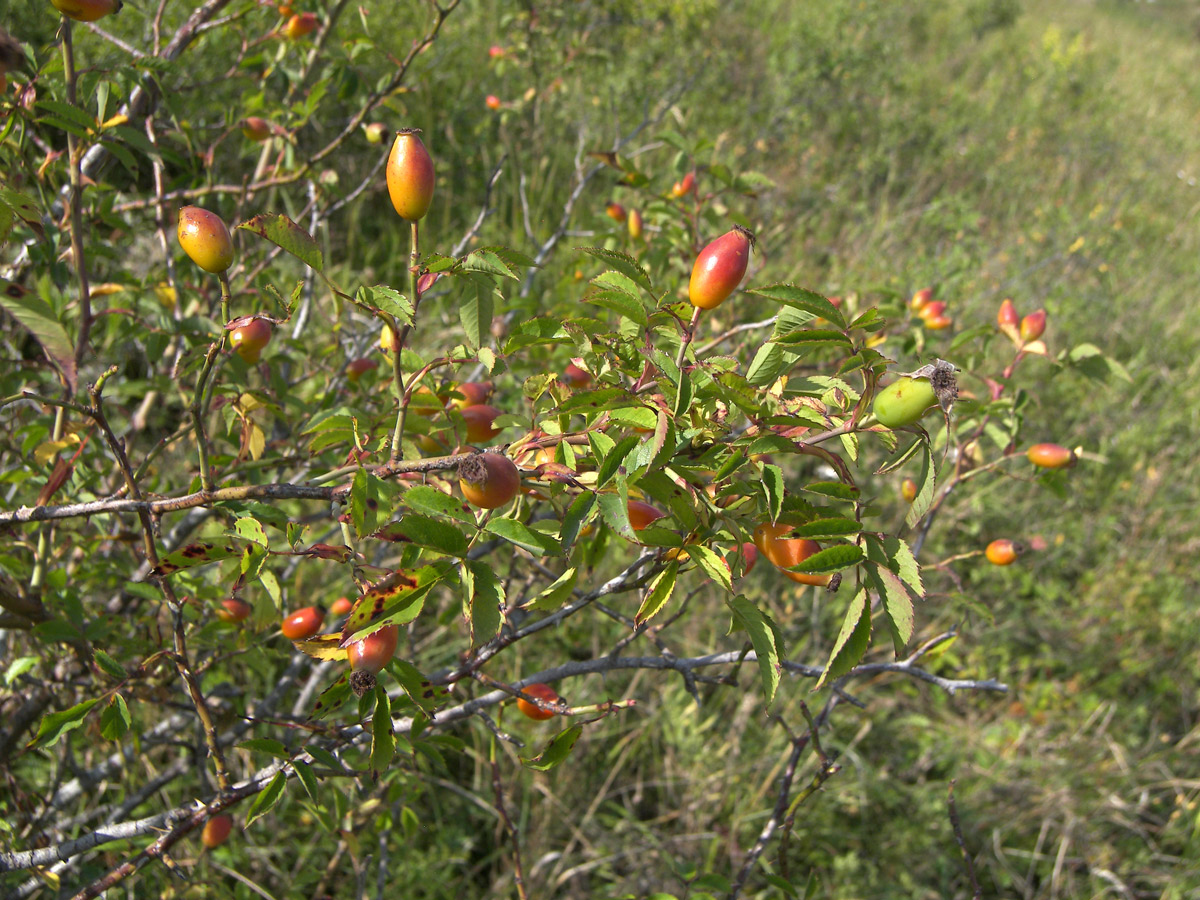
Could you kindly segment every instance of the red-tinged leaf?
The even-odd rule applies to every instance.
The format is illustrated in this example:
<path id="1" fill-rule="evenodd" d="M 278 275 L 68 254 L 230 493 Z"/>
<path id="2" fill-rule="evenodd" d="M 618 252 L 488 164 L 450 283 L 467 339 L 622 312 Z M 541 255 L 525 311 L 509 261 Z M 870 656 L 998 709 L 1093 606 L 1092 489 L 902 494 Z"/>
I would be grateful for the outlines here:
<path id="1" fill-rule="evenodd" d="M 332 559 L 343 563 L 348 561 L 353 554 L 349 547 L 343 546 L 336 546 L 323 543 L 316 543 L 298 553 L 313 558 Z"/>
<path id="2" fill-rule="evenodd" d="M 70 476 L 74 468 L 74 462 L 59 457 L 46 484 L 39 493 L 35 503 L 36 506 L 45 506 Z"/>

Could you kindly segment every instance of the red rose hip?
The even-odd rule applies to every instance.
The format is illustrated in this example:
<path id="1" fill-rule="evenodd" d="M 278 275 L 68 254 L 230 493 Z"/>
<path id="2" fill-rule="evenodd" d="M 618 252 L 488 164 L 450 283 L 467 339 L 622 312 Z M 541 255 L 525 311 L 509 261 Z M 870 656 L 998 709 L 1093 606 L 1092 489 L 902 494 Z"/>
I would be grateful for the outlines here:
<path id="1" fill-rule="evenodd" d="M 738 226 L 710 243 L 701 251 L 694 264 L 689 284 L 689 300 L 694 307 L 707 310 L 716 308 L 733 293 L 746 273 L 754 237 L 749 230 Z"/>

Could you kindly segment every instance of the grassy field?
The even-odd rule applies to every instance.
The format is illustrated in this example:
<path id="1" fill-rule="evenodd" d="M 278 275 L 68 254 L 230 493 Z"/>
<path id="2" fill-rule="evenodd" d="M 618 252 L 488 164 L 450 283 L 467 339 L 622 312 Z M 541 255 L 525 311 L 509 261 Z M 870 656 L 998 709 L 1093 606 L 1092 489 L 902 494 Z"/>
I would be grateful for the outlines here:
<path id="1" fill-rule="evenodd" d="M 699 42 L 671 73 L 691 80 L 670 125 L 776 180 L 761 198 L 765 245 L 786 247 L 789 270 L 770 273 L 830 292 L 908 293 L 929 283 L 951 302 L 961 327 L 990 322 L 1000 299 L 1011 296 L 1022 311 L 1046 307 L 1055 336 L 1094 343 L 1125 364 L 1132 381 L 1058 378 L 1047 364 L 1030 384 L 1026 421 L 1087 453 L 1062 497 L 1015 480 L 1001 481 L 939 523 L 926 555 L 931 561 L 996 532 L 1043 536 L 1049 548 L 1010 571 L 966 571 L 962 592 L 932 597 L 921 612 L 927 630 L 963 621 L 964 635 L 944 659 L 957 671 L 1000 677 L 1014 687 L 1008 697 L 955 697 L 893 681 L 866 692 L 867 710 L 838 709 L 826 747 L 840 751 L 845 769 L 810 800 L 785 855 L 791 874 L 816 872 L 819 896 L 937 898 L 970 893 L 947 818 L 946 789 L 955 777 L 963 829 L 987 897 L 1190 897 L 1200 890 L 1197 691 L 1200 664 L 1195 547 L 1197 384 L 1200 132 L 1193 99 L 1200 90 L 1195 13 L 1185 4 L 979 2 L 897 4 L 869 2 L 713 11 L 722 46 Z M 682 892 L 685 879 L 665 876 L 676 861 L 726 875 L 763 823 L 788 744 L 748 696 L 715 691 L 698 710 L 681 688 L 662 693 L 645 726 L 634 726 L 594 748 L 604 761 L 591 777 L 579 767 L 528 784 L 525 811 L 531 846 L 583 849 L 595 861 L 574 869 L 551 857 L 538 867 L 559 896 L 591 896 L 600 884 Z M 614 42 L 636 30 L 644 41 L 617 69 L 643 76 L 638 92 L 620 102 L 625 82 L 606 82 L 596 104 L 623 108 L 622 121 L 637 121 L 639 97 L 670 87 L 655 60 L 673 39 L 643 22 L 610 26 Z M 836 622 L 816 621 L 813 647 L 826 646 Z"/>

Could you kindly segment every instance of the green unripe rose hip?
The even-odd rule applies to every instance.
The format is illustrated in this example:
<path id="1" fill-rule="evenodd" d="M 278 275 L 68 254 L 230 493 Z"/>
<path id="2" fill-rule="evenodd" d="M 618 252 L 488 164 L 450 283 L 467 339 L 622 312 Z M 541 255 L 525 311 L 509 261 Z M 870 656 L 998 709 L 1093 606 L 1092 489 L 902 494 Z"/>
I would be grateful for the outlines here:
<path id="1" fill-rule="evenodd" d="M 879 391 L 874 402 L 874 413 L 880 423 L 890 428 L 894 428 L 914 424 L 920 420 L 928 410 L 938 405 L 938 400 L 931 382 L 928 378 L 914 378 L 905 376 Z"/>

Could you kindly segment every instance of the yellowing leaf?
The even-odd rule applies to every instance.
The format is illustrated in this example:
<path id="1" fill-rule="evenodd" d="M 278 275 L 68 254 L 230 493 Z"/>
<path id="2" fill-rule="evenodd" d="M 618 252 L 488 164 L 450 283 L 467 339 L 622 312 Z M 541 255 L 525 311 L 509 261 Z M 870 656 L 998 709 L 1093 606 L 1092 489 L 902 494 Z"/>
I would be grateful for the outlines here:
<path id="1" fill-rule="evenodd" d="M 35 460 L 42 466 L 48 466 L 62 450 L 80 444 L 80 439 L 77 434 L 70 433 L 61 440 L 44 442 L 36 447 L 34 451 Z"/>
<path id="2" fill-rule="evenodd" d="M 161 305 L 169 309 L 173 309 L 177 301 L 177 295 L 175 289 L 168 284 L 164 283 L 159 283 L 154 289 L 157 298 Z"/>
<path id="3" fill-rule="evenodd" d="M 100 283 L 102 284 L 90 285 L 89 296 L 93 298 L 101 296 L 106 296 L 119 293 L 125 290 L 125 286 L 117 283 Z"/>
<path id="4" fill-rule="evenodd" d="M 341 637 L 339 633 L 319 635 L 308 639 L 294 642 L 296 648 L 313 658 L 323 660 L 344 660 L 348 658 L 348 650 L 341 647 Z"/>

